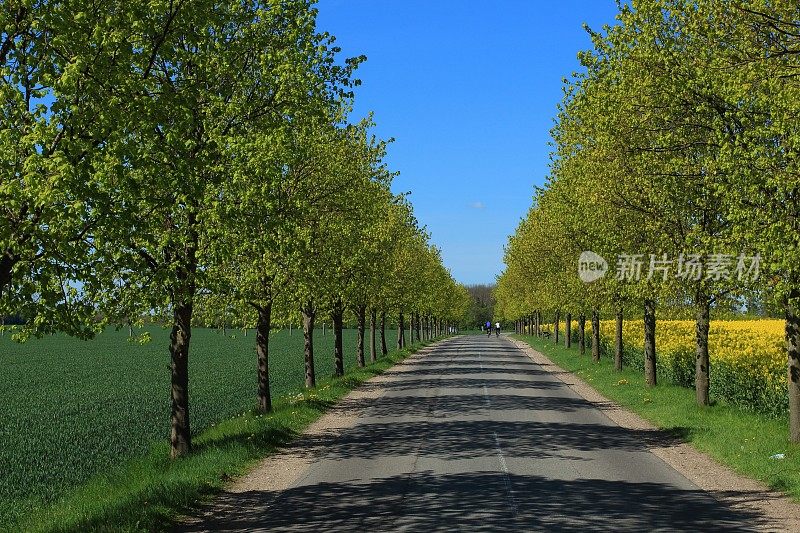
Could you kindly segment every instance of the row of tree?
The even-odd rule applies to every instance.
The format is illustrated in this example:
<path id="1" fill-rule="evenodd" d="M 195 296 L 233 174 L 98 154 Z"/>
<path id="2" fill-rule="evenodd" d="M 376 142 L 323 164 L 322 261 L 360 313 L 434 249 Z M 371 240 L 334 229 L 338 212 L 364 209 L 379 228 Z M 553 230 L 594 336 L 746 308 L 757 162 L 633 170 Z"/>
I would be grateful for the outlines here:
<path id="1" fill-rule="evenodd" d="M 696 394 L 699 405 L 709 404 L 708 330 L 711 313 L 759 302 L 781 310 L 786 320 L 791 441 L 800 442 L 800 156 L 800 4 L 794 1 L 636 0 L 620 6 L 618 23 L 599 32 L 589 30 L 594 49 L 579 54 L 584 70 L 565 82 L 565 96 L 554 127 L 551 172 L 544 187 L 536 189 L 533 206 L 510 239 L 496 295 L 502 316 L 537 325 L 543 316 L 577 316 L 581 325 L 590 313 L 596 328 L 600 312 L 617 316 L 616 359 L 621 362 L 623 310 L 644 317 L 646 383 L 656 384 L 656 307 L 668 314 L 691 312 L 696 320 Z M 607 275 L 591 283 L 582 282 L 576 270 L 602 268 L 602 262 L 589 256 L 580 267 L 577 260 L 583 251 L 592 251 L 610 262 Z"/>
<path id="2" fill-rule="evenodd" d="M 371 355 L 376 358 L 375 328 L 383 330 L 387 316 L 399 323 L 399 347 L 405 345 L 404 322 L 410 316 L 418 336 L 443 332 L 443 323 L 461 316 L 469 302 L 465 290 L 454 282 L 404 196 L 389 191 L 393 175 L 383 163 L 386 144 L 370 134 L 371 119 L 349 123 L 356 69 L 364 57 L 342 59 L 332 37 L 316 29 L 316 11 L 311 0 L 155 0 L 151 2 L 64 0 L 56 2 L 11 0 L 0 7 L 0 114 L 0 208 L 0 315 L 25 318 L 17 338 L 58 330 L 87 339 L 111 324 L 133 324 L 159 316 L 171 325 L 171 455 L 187 454 L 191 446 L 188 386 L 188 364 L 192 326 L 234 318 L 256 328 L 260 409 L 269 411 L 268 343 L 272 320 L 302 321 L 305 335 L 306 386 L 314 386 L 313 326 L 320 315 L 332 319 L 336 336 L 336 373 L 344 373 L 341 334 L 345 310 L 355 313 L 359 330 L 358 361 L 363 365 L 366 315 L 373 329 Z"/>

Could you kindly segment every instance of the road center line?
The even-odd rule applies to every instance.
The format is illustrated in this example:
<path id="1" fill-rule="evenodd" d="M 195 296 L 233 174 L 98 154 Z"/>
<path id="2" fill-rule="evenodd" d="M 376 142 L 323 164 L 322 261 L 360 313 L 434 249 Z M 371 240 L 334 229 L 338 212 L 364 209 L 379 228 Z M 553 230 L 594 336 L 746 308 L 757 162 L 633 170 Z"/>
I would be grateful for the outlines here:
<path id="1" fill-rule="evenodd" d="M 486 385 L 483 385 L 483 392 L 487 406 L 491 406 L 491 402 Z"/>
<path id="2" fill-rule="evenodd" d="M 508 497 L 513 514 L 516 517 L 518 513 L 517 506 L 514 495 L 508 470 L 501 448 L 499 438 L 496 432 L 492 432 L 495 442 L 497 456 L 499 460 L 503 474 Z"/>

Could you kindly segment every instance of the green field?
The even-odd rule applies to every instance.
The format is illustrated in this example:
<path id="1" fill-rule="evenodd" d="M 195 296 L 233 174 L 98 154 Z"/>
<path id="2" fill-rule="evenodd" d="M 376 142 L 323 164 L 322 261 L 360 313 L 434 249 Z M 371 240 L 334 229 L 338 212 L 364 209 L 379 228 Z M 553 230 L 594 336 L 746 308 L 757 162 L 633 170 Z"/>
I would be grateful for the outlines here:
<path id="1" fill-rule="evenodd" d="M 0 470 L 0 525 L 12 523 L 43 503 L 55 501 L 73 487 L 131 458 L 146 455 L 156 441 L 166 441 L 169 434 L 169 377 L 168 330 L 151 326 L 152 341 L 144 346 L 129 342 L 126 331 L 109 330 L 91 341 L 82 341 L 59 335 L 32 340 L 25 344 L 14 344 L 7 335 L 0 339 Z M 229 331 L 227 337 L 214 330 L 195 329 L 192 336 L 190 362 L 190 413 L 193 433 L 198 433 L 218 422 L 249 410 L 255 406 L 256 382 L 255 338 L 252 330 L 247 337 L 240 331 Z M 275 333 L 270 340 L 270 368 L 273 397 L 302 388 L 304 377 L 301 331 Z M 317 330 L 315 334 L 315 359 L 318 379 L 333 374 L 333 334 Z M 355 330 L 346 330 L 343 336 L 347 367 L 355 366 Z M 397 333 L 387 329 L 387 344 L 393 349 Z"/>

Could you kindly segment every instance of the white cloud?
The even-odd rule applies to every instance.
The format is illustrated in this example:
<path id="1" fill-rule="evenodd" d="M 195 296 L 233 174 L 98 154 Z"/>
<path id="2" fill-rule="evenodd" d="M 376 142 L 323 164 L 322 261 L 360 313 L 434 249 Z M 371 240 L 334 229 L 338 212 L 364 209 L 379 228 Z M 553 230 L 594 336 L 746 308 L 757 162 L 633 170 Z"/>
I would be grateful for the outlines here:
<path id="1" fill-rule="evenodd" d="M 482 202 L 479 201 L 475 202 L 474 202 L 469 206 L 475 209 L 481 209 L 485 208 L 485 206 Z"/>

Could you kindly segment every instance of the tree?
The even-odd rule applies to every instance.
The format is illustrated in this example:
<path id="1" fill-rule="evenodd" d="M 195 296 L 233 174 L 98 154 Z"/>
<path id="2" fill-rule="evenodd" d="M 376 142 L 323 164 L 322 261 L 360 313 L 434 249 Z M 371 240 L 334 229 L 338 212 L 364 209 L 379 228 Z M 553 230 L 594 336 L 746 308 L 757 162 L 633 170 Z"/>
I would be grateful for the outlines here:
<path id="1" fill-rule="evenodd" d="M 157 21 L 169 19 L 168 30 L 156 38 L 156 47 L 135 42 L 131 49 L 129 75 L 122 88 L 125 105 L 125 135 L 119 145 L 120 160 L 109 169 L 106 182 L 117 216 L 115 223 L 105 225 L 96 236 L 107 272 L 106 308 L 129 316 L 132 309 L 157 310 L 171 317 L 171 453 L 174 458 L 188 453 L 191 445 L 188 390 L 188 361 L 194 303 L 199 289 L 211 286 L 208 277 L 214 231 L 212 211 L 220 200 L 225 179 L 233 169 L 229 151 L 251 123 L 270 115 L 276 118 L 295 109 L 298 86 L 308 91 L 306 69 L 328 62 L 330 55 L 325 38 L 314 33 L 314 12 L 306 2 L 261 4 L 256 2 L 212 4 L 202 2 L 189 4 L 170 2 L 151 10 L 140 27 L 159 27 Z"/>
<path id="2" fill-rule="evenodd" d="M 113 6 L 117 16 L 108 17 L 86 2 L 53 3 L 11 1 L 0 10 L 0 64 L 3 70 L 0 86 L 3 119 L 0 128 L 0 204 L 4 213 L 0 223 L 0 316 L 20 316 L 24 322 L 15 336 L 20 341 L 31 335 L 60 330 L 86 339 L 102 329 L 94 303 L 81 286 L 96 286 L 91 234 L 107 214 L 107 197 L 95 178 L 95 169 L 116 155 L 108 148 L 118 133 L 115 88 L 124 69 L 127 23 L 138 20 L 138 14 L 125 6 Z M 165 30 L 161 21 L 154 21 L 151 30 L 155 33 Z M 152 43 L 142 42 L 148 51 Z"/>

